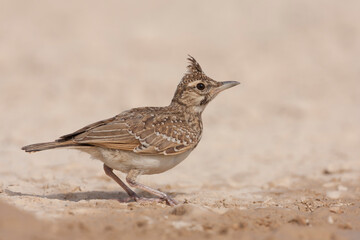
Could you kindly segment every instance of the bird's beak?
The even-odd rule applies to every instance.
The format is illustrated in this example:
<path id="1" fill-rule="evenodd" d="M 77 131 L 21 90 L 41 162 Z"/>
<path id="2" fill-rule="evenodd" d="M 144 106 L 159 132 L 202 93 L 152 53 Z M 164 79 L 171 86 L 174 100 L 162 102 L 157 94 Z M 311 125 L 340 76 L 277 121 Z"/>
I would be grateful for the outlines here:
<path id="1" fill-rule="evenodd" d="M 220 82 L 220 86 L 216 88 L 216 92 L 218 93 L 226 89 L 236 86 L 236 85 L 240 84 L 240 82 L 234 81 L 223 81 L 225 82 Z"/>

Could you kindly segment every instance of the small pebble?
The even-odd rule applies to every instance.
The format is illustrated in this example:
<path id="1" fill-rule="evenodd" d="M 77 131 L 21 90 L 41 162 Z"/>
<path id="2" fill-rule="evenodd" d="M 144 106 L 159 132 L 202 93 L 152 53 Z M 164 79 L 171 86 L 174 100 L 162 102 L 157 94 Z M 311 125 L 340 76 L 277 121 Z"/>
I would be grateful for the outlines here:
<path id="1" fill-rule="evenodd" d="M 348 190 L 348 188 L 344 186 L 340 185 L 339 185 L 337 189 L 339 190 L 337 191 L 343 191 L 343 192 Z"/>
<path id="2" fill-rule="evenodd" d="M 329 191 L 326 193 L 327 197 L 328 197 L 332 199 L 336 199 L 340 198 L 341 194 L 341 192 L 339 191 Z"/>
<path id="3" fill-rule="evenodd" d="M 339 208 L 341 207 L 333 206 L 335 207 L 331 207 L 330 206 L 329 211 L 333 213 L 337 213 L 338 214 L 344 212 Z"/>

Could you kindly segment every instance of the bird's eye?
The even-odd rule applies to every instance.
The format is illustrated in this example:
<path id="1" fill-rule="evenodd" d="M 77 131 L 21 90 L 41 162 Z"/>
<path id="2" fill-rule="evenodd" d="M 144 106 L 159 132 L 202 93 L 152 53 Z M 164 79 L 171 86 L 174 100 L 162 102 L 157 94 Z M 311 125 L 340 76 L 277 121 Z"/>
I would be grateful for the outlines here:
<path id="1" fill-rule="evenodd" d="M 205 88 L 205 85 L 203 83 L 199 83 L 196 85 L 197 89 L 202 90 L 206 89 Z"/>

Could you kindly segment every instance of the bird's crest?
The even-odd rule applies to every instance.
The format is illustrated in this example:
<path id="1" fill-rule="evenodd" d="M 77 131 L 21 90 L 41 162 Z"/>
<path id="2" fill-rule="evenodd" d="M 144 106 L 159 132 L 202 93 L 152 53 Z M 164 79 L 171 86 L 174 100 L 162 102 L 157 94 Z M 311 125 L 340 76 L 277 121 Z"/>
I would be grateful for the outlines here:
<path id="1" fill-rule="evenodd" d="M 187 66 L 188 72 L 187 70 L 187 74 L 203 73 L 202 69 L 198 62 L 190 55 L 187 56 L 190 56 L 186 59 L 189 61 L 190 65 Z"/>
<path id="2" fill-rule="evenodd" d="M 208 78 L 204 72 L 203 71 L 199 63 L 190 55 L 189 54 L 187 60 L 188 60 L 190 64 L 187 67 L 187 71 L 183 77 L 179 84 L 179 86 L 181 86 L 190 82 L 201 79 L 206 79 Z"/>

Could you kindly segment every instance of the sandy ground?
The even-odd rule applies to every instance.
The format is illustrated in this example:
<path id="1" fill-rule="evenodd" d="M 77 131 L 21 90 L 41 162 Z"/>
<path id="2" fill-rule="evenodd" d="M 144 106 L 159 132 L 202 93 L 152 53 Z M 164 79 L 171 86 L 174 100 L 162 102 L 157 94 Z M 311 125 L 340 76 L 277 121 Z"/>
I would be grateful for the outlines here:
<path id="1" fill-rule="evenodd" d="M 338 1 L 228 1 L 224 4 L 207 1 L 180 1 L 176 2 L 154 1 L 140 4 L 118 1 L 73 1 L 69 3 L 42 1 L 2 1 L 0 11 L 0 239 L 111 239 L 115 237 L 127 239 L 206 239 L 236 239 L 360 239 L 360 28 L 359 1 L 349 1 L 345 4 Z M 52 140 L 92 122 L 113 116 L 122 111 L 136 106 L 161 106 L 169 103 L 177 85 L 185 70 L 187 53 L 193 55 L 210 77 L 220 81 L 238 80 L 242 84 L 218 96 L 203 113 L 204 129 L 203 138 L 196 150 L 180 165 L 163 174 L 140 177 L 141 182 L 166 192 L 182 203 L 176 207 L 154 204 L 123 203 L 118 201 L 126 197 L 125 193 L 103 173 L 101 163 L 73 150 L 56 150 L 27 155 L 20 150 L 21 146 L 32 143 Z"/>

